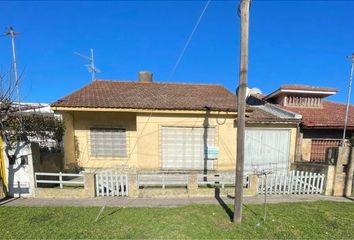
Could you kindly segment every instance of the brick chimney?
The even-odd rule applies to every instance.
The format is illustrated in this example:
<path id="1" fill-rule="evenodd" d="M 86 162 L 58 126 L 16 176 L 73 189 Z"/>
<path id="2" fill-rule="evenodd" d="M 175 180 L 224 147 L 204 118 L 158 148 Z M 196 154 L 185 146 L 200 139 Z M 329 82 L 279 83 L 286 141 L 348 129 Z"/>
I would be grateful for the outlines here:
<path id="1" fill-rule="evenodd" d="M 152 79 L 153 74 L 151 72 L 147 71 L 139 71 L 138 76 L 138 82 L 150 82 L 154 81 Z"/>

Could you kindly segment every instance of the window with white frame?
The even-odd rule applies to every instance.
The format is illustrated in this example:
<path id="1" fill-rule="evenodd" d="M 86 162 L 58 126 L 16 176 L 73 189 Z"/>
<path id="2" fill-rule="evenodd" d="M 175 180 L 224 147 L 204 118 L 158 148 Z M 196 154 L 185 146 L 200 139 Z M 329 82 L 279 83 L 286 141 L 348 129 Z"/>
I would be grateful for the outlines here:
<path id="1" fill-rule="evenodd" d="M 91 156 L 98 157 L 127 157 L 127 141 L 126 130 L 121 128 L 91 128 L 90 131 Z"/>

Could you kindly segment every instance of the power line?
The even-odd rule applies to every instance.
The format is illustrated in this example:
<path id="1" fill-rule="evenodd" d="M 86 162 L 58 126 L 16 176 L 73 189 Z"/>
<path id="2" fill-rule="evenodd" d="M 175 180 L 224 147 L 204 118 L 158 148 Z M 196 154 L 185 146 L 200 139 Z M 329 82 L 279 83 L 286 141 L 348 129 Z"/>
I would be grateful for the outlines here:
<path id="1" fill-rule="evenodd" d="M 346 133 L 348 118 L 349 110 L 350 100 L 351 94 L 352 82 L 354 67 L 354 54 L 353 52 L 352 56 L 348 56 L 348 58 L 350 58 L 352 63 L 351 64 L 351 68 L 349 80 L 348 92 L 347 99 L 346 110 L 345 114 L 344 127 L 343 133 L 342 146 L 344 146 L 345 139 L 346 137 Z"/>
<path id="2" fill-rule="evenodd" d="M 169 75 L 168 80 L 170 80 L 174 75 L 177 68 L 185 53 L 185 52 L 189 45 L 204 15 L 211 1 L 212 0 L 208 0 L 205 5 L 194 27 L 185 44 L 178 58 Z"/>

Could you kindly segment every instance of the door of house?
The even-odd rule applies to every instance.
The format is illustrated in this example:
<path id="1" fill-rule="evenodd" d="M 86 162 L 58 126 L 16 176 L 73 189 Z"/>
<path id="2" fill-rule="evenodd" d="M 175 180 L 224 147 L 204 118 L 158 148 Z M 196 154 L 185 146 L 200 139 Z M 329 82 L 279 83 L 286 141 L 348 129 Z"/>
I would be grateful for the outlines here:
<path id="1" fill-rule="evenodd" d="M 258 171 L 265 170 L 271 170 L 274 172 L 281 172 L 289 170 L 289 159 L 290 137 L 290 130 L 276 129 L 257 129 L 247 128 L 245 135 L 245 163 L 244 168 L 246 173 L 250 173 L 256 170 Z"/>
<path id="2" fill-rule="evenodd" d="M 186 170 L 194 170 L 213 169 L 213 160 L 206 159 L 205 154 L 205 149 L 209 146 L 215 146 L 215 128 L 191 127 L 162 127 L 161 136 L 161 143 L 162 167 L 163 169 Z"/>

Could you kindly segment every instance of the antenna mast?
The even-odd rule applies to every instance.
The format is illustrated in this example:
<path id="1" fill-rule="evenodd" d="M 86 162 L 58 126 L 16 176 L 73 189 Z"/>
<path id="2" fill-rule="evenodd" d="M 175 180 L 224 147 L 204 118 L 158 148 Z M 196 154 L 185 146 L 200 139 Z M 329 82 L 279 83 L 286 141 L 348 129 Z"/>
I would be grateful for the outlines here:
<path id="1" fill-rule="evenodd" d="M 90 57 L 87 56 L 77 52 L 73 52 L 77 55 L 84 59 L 89 61 L 89 64 L 85 65 L 86 67 L 87 65 L 88 70 L 91 74 L 91 80 L 94 81 L 96 77 L 96 73 L 100 73 L 101 71 L 97 68 L 95 67 L 94 60 L 94 52 L 92 48 L 90 49 L 91 53 Z"/>
<path id="2" fill-rule="evenodd" d="M 11 37 L 12 43 L 12 48 L 13 66 L 15 81 L 15 83 L 17 98 L 19 112 L 21 113 L 20 95 L 19 84 L 18 71 L 17 66 L 16 55 L 15 40 L 15 36 L 18 35 L 20 34 L 16 32 L 15 32 L 13 28 L 13 27 L 10 26 L 5 34 L 6 35 Z"/>

